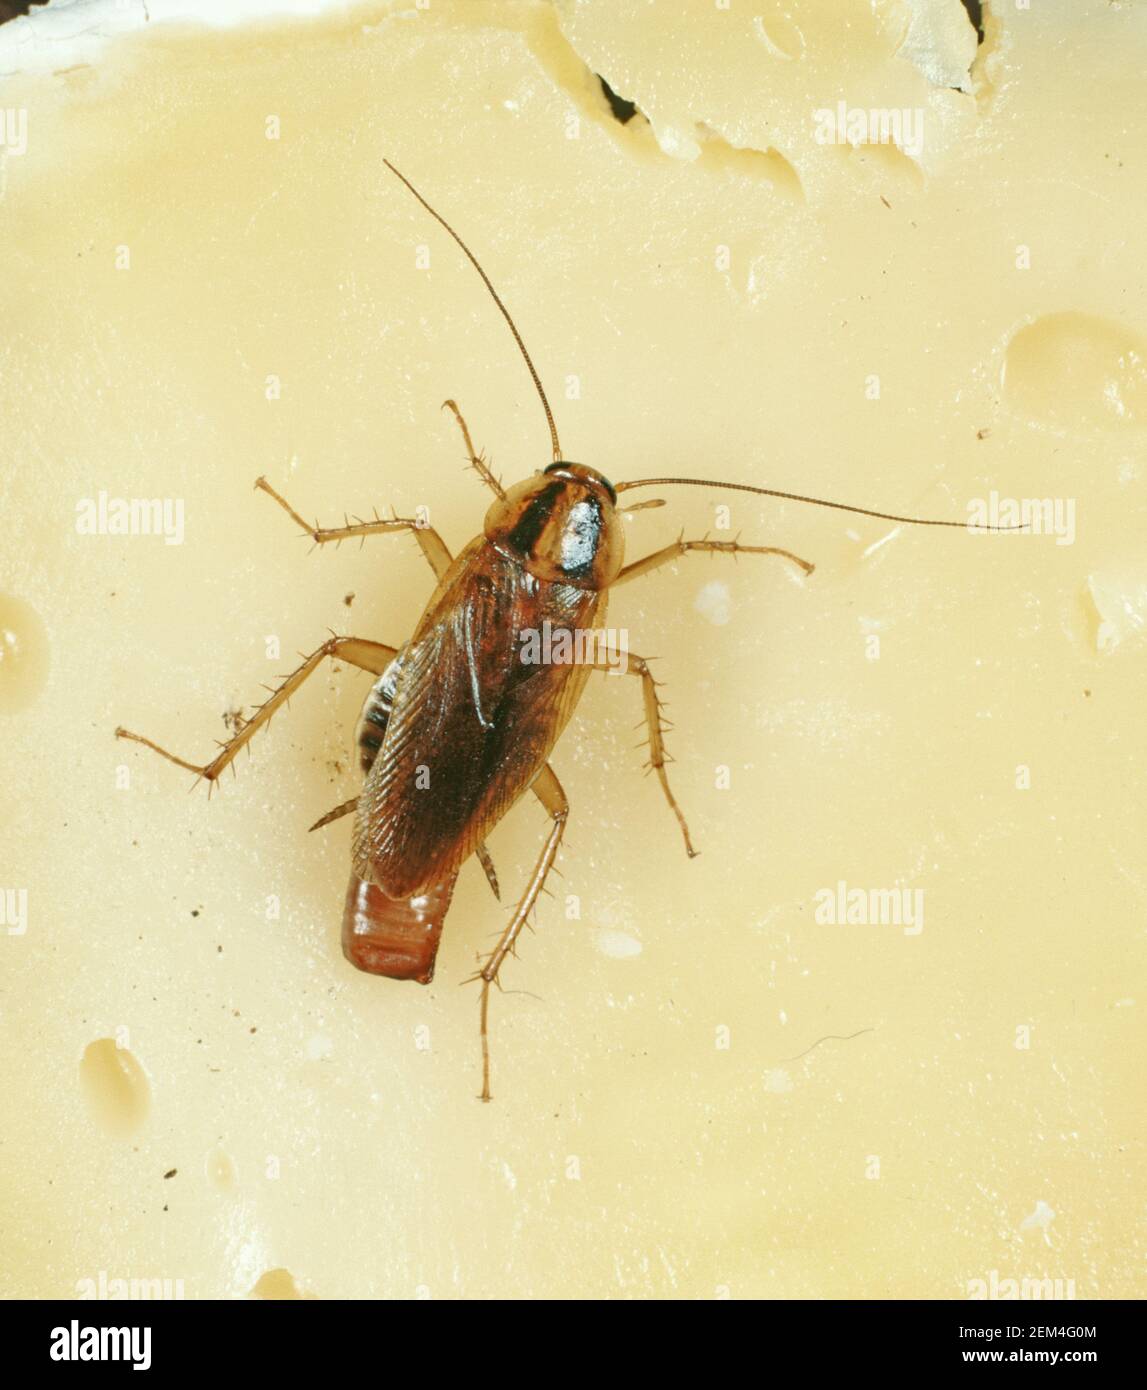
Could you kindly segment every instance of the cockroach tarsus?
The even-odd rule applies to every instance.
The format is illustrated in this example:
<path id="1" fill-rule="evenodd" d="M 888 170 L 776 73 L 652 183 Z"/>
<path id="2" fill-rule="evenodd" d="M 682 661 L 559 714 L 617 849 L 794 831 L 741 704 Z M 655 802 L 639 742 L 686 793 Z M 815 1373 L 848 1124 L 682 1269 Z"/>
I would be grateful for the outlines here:
<path id="1" fill-rule="evenodd" d="M 551 820 L 544 844 L 508 924 L 471 979 L 480 983 L 481 1100 L 490 1101 L 489 998 L 557 859 L 571 808 L 548 758 L 579 700 L 591 670 L 618 669 L 610 659 L 528 666 L 520 656 L 522 634 L 549 625 L 572 632 L 601 628 L 610 590 L 690 553 L 773 555 L 811 575 L 814 565 L 786 549 L 684 537 L 626 565 L 620 513 L 661 506 L 660 497 L 619 506 L 619 494 L 635 487 L 693 486 L 741 491 L 909 524 L 965 528 L 962 522 L 914 518 L 746 484 L 677 477 L 638 479 L 613 485 L 596 469 L 563 459 L 555 421 L 543 385 L 513 319 L 483 268 L 458 234 L 389 161 L 383 161 L 470 260 L 509 327 L 543 406 L 551 438 L 553 463 L 507 490 L 473 443 L 465 418 L 454 400 L 444 402 L 460 429 L 469 465 L 494 496 L 481 533 L 455 559 L 435 529 L 408 517 L 346 521 L 340 528 L 311 524 L 262 476 L 256 483 L 318 546 L 379 535 L 411 533 L 436 576 L 436 588 L 411 638 L 401 648 L 358 637 L 331 635 L 281 682 L 207 764 L 195 764 L 122 727 L 115 731 L 211 783 L 326 659 L 338 660 L 375 676 L 357 728 L 363 791 L 318 819 L 312 830 L 354 814 L 352 872 L 343 911 L 343 952 L 359 970 L 428 984 L 458 872 L 471 854 L 479 859 L 496 898 L 500 888 L 485 841 L 495 826 L 527 790 L 535 795 Z M 667 775 L 662 704 L 647 660 L 626 651 L 624 670 L 640 679 L 650 763 L 680 828 L 688 856 L 697 854 Z"/>

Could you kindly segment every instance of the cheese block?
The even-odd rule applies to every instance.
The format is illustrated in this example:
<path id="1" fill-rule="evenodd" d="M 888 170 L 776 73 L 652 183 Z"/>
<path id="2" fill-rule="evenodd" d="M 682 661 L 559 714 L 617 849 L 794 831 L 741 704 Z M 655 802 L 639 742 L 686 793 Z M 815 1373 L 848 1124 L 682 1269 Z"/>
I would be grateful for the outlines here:
<path id="1" fill-rule="evenodd" d="M 1099 0 L 989 0 L 976 29 L 957 0 L 702 0 L 670 6 L 628 0 L 193 7 L 55 4 L 0 28 L 4 236 L 0 616 L 2 1174 L 0 1292 L 9 1296 L 468 1298 L 989 1297 L 1006 1288 L 1066 1297 L 1142 1297 L 1144 910 L 1147 326 L 1143 6 Z M 644 777 L 639 682 L 595 675 L 552 761 L 573 808 L 556 876 L 490 1008 L 494 1103 L 481 1105 L 475 961 L 494 944 L 541 848 L 548 820 L 528 797 L 492 835 L 501 905 L 472 861 L 460 876 L 429 987 L 356 973 L 339 951 L 352 823 L 307 828 L 360 787 L 354 729 L 371 678 L 325 662 L 215 791 L 114 732 L 125 725 L 198 764 L 332 631 L 399 646 L 415 628 L 434 577 L 409 535 L 317 549 L 253 482 L 262 475 L 306 518 L 422 516 L 456 552 L 480 531 L 491 496 L 467 465 L 449 397 L 507 484 L 550 463 L 547 423 L 513 339 L 470 264 L 383 164 L 389 158 L 467 241 L 509 306 L 550 396 L 565 455 L 620 481 L 666 476 L 738 482 L 964 525 L 934 529 L 699 486 L 633 492 L 666 503 L 625 518 L 630 561 L 685 536 L 784 547 L 816 565 L 809 577 L 773 556 L 688 555 L 616 590 L 606 619 L 665 684 L 671 781 L 700 854 L 690 861 L 655 777 Z"/>

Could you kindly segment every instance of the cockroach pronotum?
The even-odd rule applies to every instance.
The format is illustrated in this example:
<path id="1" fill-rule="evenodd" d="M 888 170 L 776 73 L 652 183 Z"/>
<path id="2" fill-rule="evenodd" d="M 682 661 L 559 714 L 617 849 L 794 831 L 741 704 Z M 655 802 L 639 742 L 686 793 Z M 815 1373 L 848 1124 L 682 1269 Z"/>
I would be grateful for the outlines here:
<path id="1" fill-rule="evenodd" d="M 377 677 L 363 707 L 357 738 L 365 781 L 360 795 L 320 818 L 312 830 L 354 812 L 352 869 L 341 928 L 344 955 L 360 971 L 428 984 L 460 867 L 473 854 L 479 858 L 496 896 L 499 887 L 484 841 L 524 792 L 532 791 L 552 819 L 545 843 L 510 921 L 472 979 L 479 982 L 483 1101 L 490 1100 L 489 994 L 525 926 L 556 858 L 569 813 L 568 801 L 548 760 L 594 669 L 617 669 L 613 659 L 524 662 L 523 636 L 545 629 L 570 636 L 602 627 L 610 590 L 689 553 L 774 555 L 811 575 L 814 565 L 779 547 L 683 538 L 625 565 L 619 513 L 662 505 L 660 498 L 619 506 L 618 495 L 633 488 L 687 486 L 726 489 L 820 506 L 904 524 L 965 528 L 965 522 L 908 517 L 749 484 L 664 476 L 612 483 L 590 466 L 564 460 L 550 404 L 523 339 L 491 280 L 459 235 L 388 160 L 383 162 L 445 230 L 477 271 L 513 334 L 545 413 L 552 444 L 552 463 L 506 491 L 474 444 L 457 403 L 445 401 L 460 430 L 469 463 L 494 496 L 481 533 L 453 559 L 437 532 L 420 521 L 395 517 L 326 528 L 311 525 L 262 477 L 255 482 L 318 544 L 396 532 L 412 533 L 436 575 L 437 585 L 410 639 L 399 648 L 355 637 L 332 637 L 310 654 L 206 765 L 192 764 L 123 727 L 115 731 L 212 782 L 326 658 L 337 658 Z M 651 763 L 692 858 L 696 851 L 668 780 L 658 684 L 644 658 L 626 652 L 625 670 L 641 679 Z"/>

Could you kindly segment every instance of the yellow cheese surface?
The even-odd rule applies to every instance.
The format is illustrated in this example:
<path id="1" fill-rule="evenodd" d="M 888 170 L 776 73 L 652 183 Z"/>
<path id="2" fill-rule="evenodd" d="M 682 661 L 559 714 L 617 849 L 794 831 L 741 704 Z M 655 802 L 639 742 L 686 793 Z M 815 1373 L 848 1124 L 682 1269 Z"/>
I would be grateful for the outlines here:
<path id="1" fill-rule="evenodd" d="M 67 1297 L 118 1281 L 165 1279 L 189 1297 L 966 1297 L 993 1280 L 1057 1280 L 1079 1298 L 1144 1296 L 1144 1154 L 1147 292 L 1141 263 L 1147 192 L 1144 8 L 1098 0 L 989 3 L 982 45 L 957 2 L 786 0 L 782 3 L 407 3 L 220 30 L 158 22 L 77 47 L 36 38 L 39 16 L 1 29 L 4 229 L 0 609 L 0 1026 L 8 1060 L 0 1090 L 0 1294 Z M 338 948 L 351 826 L 306 827 L 359 789 L 352 735 L 369 677 L 325 666 L 210 798 L 188 774 L 113 735 L 122 723 L 199 762 L 329 630 L 401 644 L 432 590 L 432 574 L 408 536 L 315 551 L 253 482 L 262 473 L 307 517 L 427 512 L 454 551 L 479 532 L 490 495 L 464 466 L 450 396 L 507 482 L 550 462 L 544 418 L 514 344 L 470 265 L 381 164 L 387 156 L 412 179 L 474 249 L 513 312 L 553 401 L 565 453 L 619 480 L 662 475 L 728 479 L 936 518 L 1039 516 L 1042 532 L 1003 536 L 914 527 L 743 495 L 679 488 L 625 522 L 630 560 L 686 535 L 784 546 L 817 564 L 807 580 L 773 557 L 690 556 L 617 590 L 608 617 L 665 682 L 673 782 L 701 855 L 690 862 L 654 777 L 643 780 L 638 682 L 596 675 L 553 760 L 573 807 L 560 871 L 492 1007 L 494 1104 L 480 1105 L 475 956 L 492 945 L 540 847 L 547 821 L 527 798 L 493 836 L 502 907 L 473 862 L 463 872 L 430 988 L 355 974 Z M 168 534 L 115 534 L 116 503 L 166 502 Z M 638 112 L 615 120 L 595 73 Z"/>

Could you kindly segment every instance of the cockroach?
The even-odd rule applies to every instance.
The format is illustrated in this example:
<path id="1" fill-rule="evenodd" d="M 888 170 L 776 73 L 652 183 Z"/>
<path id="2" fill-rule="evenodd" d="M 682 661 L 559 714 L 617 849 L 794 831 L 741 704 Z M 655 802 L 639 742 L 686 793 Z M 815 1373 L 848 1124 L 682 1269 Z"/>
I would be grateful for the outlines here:
<path id="1" fill-rule="evenodd" d="M 437 585 L 411 637 L 400 648 L 361 638 L 333 636 L 312 652 L 204 766 L 188 762 L 140 735 L 118 727 L 117 737 L 136 741 L 211 783 L 327 658 L 338 659 L 376 676 L 362 711 L 356 735 L 364 781 L 360 794 L 319 819 L 312 830 L 354 813 L 352 869 L 343 912 L 342 945 L 346 958 L 360 971 L 429 984 L 458 873 L 468 857 L 477 855 L 497 897 L 498 883 L 485 842 L 496 825 L 528 790 L 551 817 L 548 835 L 508 924 L 478 970 L 483 1101 L 490 1101 L 489 998 L 556 861 L 570 807 L 549 759 L 594 670 L 618 669 L 614 658 L 527 663 L 522 659 L 523 635 L 546 628 L 572 635 L 602 626 L 610 591 L 688 554 L 772 555 L 811 575 L 814 564 L 780 547 L 683 538 L 626 564 L 620 514 L 664 504 L 659 498 L 622 506 L 618 496 L 635 488 L 683 486 L 724 489 L 825 507 L 902 524 L 964 528 L 965 522 L 915 518 L 759 486 L 694 478 L 658 477 L 612 483 L 593 467 L 564 459 L 545 389 L 514 320 L 479 261 L 453 228 L 387 159 L 386 166 L 452 239 L 474 267 L 510 329 L 544 410 L 552 446 L 552 463 L 506 490 L 473 444 L 466 421 L 454 400 L 444 402 L 458 424 L 469 465 L 494 495 L 481 532 L 454 559 L 436 530 L 416 519 L 378 518 L 330 528 L 309 524 L 263 477 L 255 482 L 319 545 L 378 535 L 412 533 L 435 574 Z M 668 780 L 660 688 L 645 659 L 628 652 L 623 667 L 641 682 L 651 764 L 692 858 L 697 852 Z"/>

